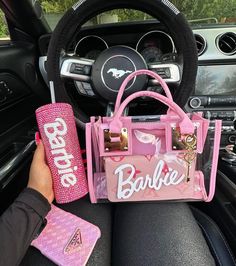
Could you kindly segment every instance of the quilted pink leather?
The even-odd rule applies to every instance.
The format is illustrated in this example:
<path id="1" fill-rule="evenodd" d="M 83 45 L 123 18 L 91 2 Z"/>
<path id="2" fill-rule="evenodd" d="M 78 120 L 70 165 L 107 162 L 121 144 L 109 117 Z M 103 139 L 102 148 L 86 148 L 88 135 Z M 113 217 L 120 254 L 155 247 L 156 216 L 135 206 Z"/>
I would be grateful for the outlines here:
<path id="1" fill-rule="evenodd" d="M 52 205 L 52 208 L 46 218 L 48 223 L 42 232 L 39 237 L 30 244 L 35 247 L 41 251 L 41 253 L 58 265 L 65 266 L 82 266 L 86 264 L 99 237 L 100 237 L 100 231 L 98 227 L 74 215 Z M 78 249 L 73 249 L 73 245 L 69 244 L 69 253 L 65 252 L 66 247 L 68 247 L 68 244 L 79 228 L 81 239 L 78 240 L 82 242 Z"/>

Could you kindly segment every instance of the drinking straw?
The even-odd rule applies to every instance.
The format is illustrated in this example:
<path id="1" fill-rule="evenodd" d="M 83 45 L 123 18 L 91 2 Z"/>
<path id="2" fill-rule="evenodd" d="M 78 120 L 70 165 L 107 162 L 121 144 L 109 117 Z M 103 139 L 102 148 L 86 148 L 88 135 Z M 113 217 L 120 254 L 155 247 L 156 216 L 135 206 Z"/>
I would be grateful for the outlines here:
<path id="1" fill-rule="evenodd" d="M 50 92 L 51 96 L 51 102 L 54 103 L 56 102 L 55 98 L 55 94 L 54 83 L 53 81 L 49 81 Z"/>

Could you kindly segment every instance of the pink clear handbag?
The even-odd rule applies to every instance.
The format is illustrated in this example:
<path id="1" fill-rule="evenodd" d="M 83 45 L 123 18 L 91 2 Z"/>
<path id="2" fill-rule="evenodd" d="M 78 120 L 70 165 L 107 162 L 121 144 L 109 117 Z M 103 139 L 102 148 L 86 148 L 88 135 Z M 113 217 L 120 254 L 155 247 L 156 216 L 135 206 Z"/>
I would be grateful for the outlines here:
<path id="1" fill-rule="evenodd" d="M 117 97 L 113 117 L 91 117 L 91 121 L 86 126 L 86 140 L 88 176 L 88 181 L 91 203 L 107 200 L 112 202 L 135 201 L 180 200 L 188 201 L 201 200 L 208 202 L 212 200 L 215 191 L 216 175 L 219 151 L 221 131 L 221 120 L 210 121 L 202 117 L 201 113 L 186 114 L 174 101 L 167 85 L 162 78 L 155 73 L 148 70 L 139 70 L 129 75 L 122 84 Z M 167 105 L 169 109 L 165 115 L 155 116 L 142 116 L 141 122 L 134 117 L 122 115 L 126 106 L 133 100 L 139 97 L 150 97 Z M 166 97 L 158 93 L 149 91 L 139 91 L 129 96 L 121 104 L 121 99 L 128 82 L 136 76 L 145 74 L 157 79 L 165 92 Z"/>

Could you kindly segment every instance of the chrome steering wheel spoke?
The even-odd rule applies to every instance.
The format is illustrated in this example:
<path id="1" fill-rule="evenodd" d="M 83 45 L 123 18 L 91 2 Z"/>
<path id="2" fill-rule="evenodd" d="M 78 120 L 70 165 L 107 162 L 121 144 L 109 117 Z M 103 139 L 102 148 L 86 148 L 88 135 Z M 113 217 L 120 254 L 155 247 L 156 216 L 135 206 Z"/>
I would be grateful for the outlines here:
<path id="1" fill-rule="evenodd" d="M 91 78 L 91 73 L 92 67 L 94 63 L 94 60 L 92 60 L 84 58 L 80 58 L 76 56 L 65 56 L 67 57 L 63 57 L 61 67 L 60 74 L 62 78 L 68 78 L 79 81 L 86 82 L 90 82 Z"/>
<path id="2" fill-rule="evenodd" d="M 94 60 L 87 59 L 85 58 L 81 58 L 77 56 L 64 56 L 62 59 L 60 74 L 61 78 L 73 80 L 77 90 L 80 95 L 91 97 L 95 97 L 91 84 L 91 73 L 94 62 Z"/>
<path id="3" fill-rule="evenodd" d="M 163 78 L 166 83 L 169 84 L 178 84 L 181 80 L 181 70 L 179 65 L 175 63 L 160 63 L 162 64 L 154 63 L 150 63 L 152 64 L 148 64 L 148 69 L 153 71 Z M 149 85 L 153 85 L 153 86 L 158 84 L 158 81 L 154 79 L 149 79 Z"/>

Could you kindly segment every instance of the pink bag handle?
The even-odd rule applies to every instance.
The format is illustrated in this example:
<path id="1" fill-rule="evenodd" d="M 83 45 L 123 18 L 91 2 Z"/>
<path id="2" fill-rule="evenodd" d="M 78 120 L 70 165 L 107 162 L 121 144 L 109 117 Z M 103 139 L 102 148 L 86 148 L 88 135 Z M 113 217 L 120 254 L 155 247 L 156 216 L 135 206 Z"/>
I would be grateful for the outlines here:
<path id="1" fill-rule="evenodd" d="M 216 181 L 217 169 L 218 165 L 219 151 L 221 136 L 221 132 L 222 120 L 216 120 L 215 123 L 214 144 L 213 153 L 212 168 L 210 178 L 210 186 L 208 195 L 205 200 L 206 202 L 210 202 L 213 198 L 215 193 Z"/>
<path id="2" fill-rule="evenodd" d="M 134 72 L 127 76 L 125 80 L 123 82 L 119 90 L 116 101 L 114 114 L 115 113 L 117 113 L 121 103 L 121 99 L 125 90 L 126 87 L 129 81 L 133 79 L 135 77 L 139 75 L 145 74 L 152 77 L 157 80 L 158 80 L 161 86 L 165 92 L 167 97 L 171 100 L 173 101 L 173 98 L 171 93 L 166 83 L 159 75 L 152 71 L 143 69 L 144 70 L 138 70 Z"/>
<path id="3" fill-rule="evenodd" d="M 181 133 L 184 134 L 193 134 L 194 132 L 194 126 L 190 119 L 182 109 L 172 100 L 158 93 L 149 91 L 141 91 L 134 93 L 125 99 L 122 103 L 118 109 L 118 110 L 114 115 L 111 123 L 110 124 L 110 128 L 111 132 L 118 133 L 120 133 L 120 131 L 122 127 L 122 123 L 120 119 L 125 108 L 133 99 L 140 97 L 150 97 L 160 101 L 168 106 L 180 117 L 181 121 L 179 124 Z"/>

